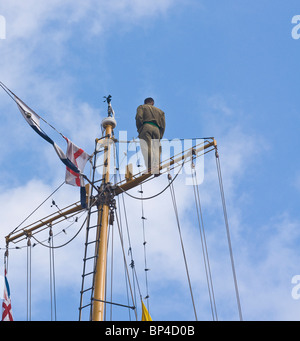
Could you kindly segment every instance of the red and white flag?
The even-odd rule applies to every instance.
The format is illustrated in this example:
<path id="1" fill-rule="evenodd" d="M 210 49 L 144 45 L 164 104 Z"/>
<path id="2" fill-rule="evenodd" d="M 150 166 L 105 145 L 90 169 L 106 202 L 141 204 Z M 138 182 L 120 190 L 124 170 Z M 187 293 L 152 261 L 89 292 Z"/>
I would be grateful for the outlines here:
<path id="1" fill-rule="evenodd" d="M 90 157 L 84 150 L 78 147 L 68 139 L 66 138 L 65 138 L 67 142 L 67 151 L 66 155 L 69 160 L 81 171 L 79 172 L 83 172 L 86 164 Z M 65 179 L 66 183 L 75 186 L 83 187 L 84 186 L 84 182 L 83 178 L 80 174 L 75 172 L 67 166 L 66 171 L 66 175 Z"/>
<path id="2" fill-rule="evenodd" d="M 8 282 L 7 277 L 7 272 L 5 268 L 5 276 L 4 291 L 4 295 L 2 305 L 2 321 L 13 321 L 12 310 L 11 306 L 10 291 Z"/>

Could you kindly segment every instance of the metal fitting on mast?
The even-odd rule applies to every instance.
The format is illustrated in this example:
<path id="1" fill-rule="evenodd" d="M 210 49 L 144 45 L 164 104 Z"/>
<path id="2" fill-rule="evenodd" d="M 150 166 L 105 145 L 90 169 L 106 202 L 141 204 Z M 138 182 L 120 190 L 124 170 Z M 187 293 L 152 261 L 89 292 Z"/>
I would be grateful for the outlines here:
<path id="1" fill-rule="evenodd" d="M 110 94 L 108 97 L 104 96 L 105 100 L 106 101 L 103 101 L 108 103 L 108 117 L 104 118 L 102 121 L 102 127 L 105 129 L 109 124 L 113 129 L 115 128 L 117 124 L 115 118 L 115 114 L 113 109 L 111 105 L 111 100 L 112 96 Z"/>

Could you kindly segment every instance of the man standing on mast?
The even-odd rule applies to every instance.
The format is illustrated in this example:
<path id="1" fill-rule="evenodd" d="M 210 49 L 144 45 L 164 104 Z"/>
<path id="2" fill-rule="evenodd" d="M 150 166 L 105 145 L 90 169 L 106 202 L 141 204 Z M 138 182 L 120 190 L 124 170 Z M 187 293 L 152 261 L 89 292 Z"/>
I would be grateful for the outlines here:
<path id="1" fill-rule="evenodd" d="M 163 111 L 158 108 L 154 106 L 154 99 L 149 97 L 144 100 L 144 105 L 140 105 L 137 109 L 136 118 L 136 125 L 140 140 L 142 153 L 144 158 L 147 169 L 157 176 L 159 175 L 160 154 L 161 152 L 160 141 L 164 135 L 165 127 L 165 115 Z"/>

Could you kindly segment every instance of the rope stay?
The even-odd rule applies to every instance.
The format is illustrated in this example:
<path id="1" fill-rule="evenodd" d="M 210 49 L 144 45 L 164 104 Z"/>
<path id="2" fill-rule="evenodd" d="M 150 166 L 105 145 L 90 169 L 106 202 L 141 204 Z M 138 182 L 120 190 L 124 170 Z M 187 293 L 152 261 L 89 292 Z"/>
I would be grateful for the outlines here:
<path id="1" fill-rule="evenodd" d="M 185 163 L 186 159 L 184 159 L 181 165 L 179 170 L 175 176 L 163 190 L 151 196 L 147 197 L 139 197 L 129 194 L 127 191 L 123 190 L 120 186 L 119 189 L 120 189 L 122 193 L 124 193 L 128 196 L 134 199 L 141 200 L 141 201 L 154 199 L 155 198 L 159 196 L 167 190 L 172 184 L 176 179 L 180 173 Z"/>
<path id="2" fill-rule="evenodd" d="M 125 203 L 124 192 L 120 192 L 122 199 L 123 206 L 124 212 L 128 242 L 128 256 L 130 256 L 130 267 L 132 271 L 133 292 L 134 296 L 134 302 L 137 302 L 136 293 L 136 286 L 141 300 L 143 296 L 142 294 L 139 281 L 133 256 L 133 247 L 132 247 L 130 235 L 127 215 Z M 149 311 L 149 293 L 148 276 L 147 272 L 151 269 L 148 268 L 147 261 L 146 244 L 145 223 L 146 218 L 145 218 L 143 202 L 141 202 L 142 204 L 141 208 L 142 210 L 141 214 L 143 234 L 143 240 L 144 262 L 144 267 L 146 287 L 146 294 L 145 299 L 147 299 L 148 309 Z M 119 169 L 120 169 L 120 165 L 118 163 L 116 169 L 119 176 L 121 182 L 121 177 Z M 136 153 L 137 157 L 137 168 L 141 167 L 139 158 L 138 157 L 138 153 Z M 122 230 L 122 220 L 117 218 L 117 222 Z M 142 182 L 140 185 L 140 190 L 139 192 L 143 198 L 143 193 Z M 125 259 L 125 252 L 124 255 L 124 267 L 127 267 Z M 123 236 L 119 235 L 123 244 Z M 135 140 L 135 147 L 137 152 L 137 145 Z M 120 217 L 121 219 L 121 211 L 119 211 Z M 139 169 L 139 175 L 141 172 Z M 136 314 L 137 312 L 137 306 L 136 308 Z M 119 205 L 120 207 L 120 200 Z"/>
<path id="3" fill-rule="evenodd" d="M 180 240 L 182 252 L 183 255 L 186 272 L 187 277 L 189 286 L 192 303 L 195 317 L 196 321 L 198 320 L 197 315 L 194 298 L 191 282 L 189 272 L 186 255 L 184 246 L 183 241 L 180 224 L 179 220 L 179 216 L 177 206 L 173 182 L 171 180 L 171 176 L 169 173 L 168 178 L 170 185 L 170 189 L 172 201 L 176 219 Z"/>
<path id="4" fill-rule="evenodd" d="M 143 243 L 144 263 L 145 280 L 146 288 L 146 295 L 145 300 L 146 298 L 148 312 L 150 312 L 149 303 L 149 290 L 148 277 L 148 273 L 150 269 L 148 268 L 147 255 L 147 251 L 146 247 L 147 241 L 146 241 L 145 222 L 146 218 L 144 212 L 144 203 L 142 199 L 141 202 L 141 217 L 142 223 L 143 239 Z M 140 188 L 141 200 L 143 197 L 143 188 L 141 183 Z"/>
<path id="5" fill-rule="evenodd" d="M 41 204 L 40 204 L 24 219 L 17 227 L 12 230 L 8 236 L 9 237 L 19 229 L 21 225 L 28 220 L 32 215 L 54 195 L 65 183 L 65 181 L 63 181 L 47 198 L 43 200 Z"/>
<path id="6" fill-rule="evenodd" d="M 228 244 L 231 263 L 233 278 L 238 309 L 239 317 L 240 321 L 243 321 L 242 311 L 241 306 L 239 292 L 236 274 L 234 260 L 232 247 L 230 233 L 228 219 L 224 192 L 222 176 L 221 169 L 219 154 L 217 148 L 215 148 L 215 156 L 217 169 L 219 184 L 220 191 L 222 203 L 224 219 L 225 221 L 226 231 Z"/>
<path id="7" fill-rule="evenodd" d="M 146 299 L 148 312 L 150 313 L 149 300 L 150 296 L 149 294 L 148 273 L 151 270 L 148 268 L 147 253 L 147 246 L 146 248 L 147 243 L 146 239 L 145 222 L 146 219 L 144 211 L 144 203 L 143 198 L 144 200 L 143 192 L 144 194 L 143 187 L 143 183 L 141 183 L 140 186 L 140 190 L 139 190 L 141 202 L 141 218 L 142 222 L 143 242 L 144 263 L 145 282 L 146 288 L 146 296 L 143 298 Z M 137 166 L 139 169 L 139 173 L 141 176 L 141 172 L 140 167 L 141 167 L 140 160 L 138 154 L 138 150 L 137 141 L 134 139 L 137 161 Z M 142 296 L 140 292 L 140 297 L 142 301 Z"/>
<path id="8" fill-rule="evenodd" d="M 133 302 L 133 306 L 132 309 L 134 310 L 135 314 L 136 321 L 138 320 L 137 313 L 136 303 L 136 299 L 134 294 L 130 280 L 129 272 L 127 264 L 125 251 L 124 242 L 121 229 L 120 221 L 116 210 L 115 212 L 116 218 L 119 235 L 124 264 L 125 272 L 128 283 L 130 293 L 132 302 Z M 135 275 L 134 278 L 136 277 L 137 280 L 137 278 L 134 266 L 134 262 L 130 263 L 131 268 L 132 267 L 134 275 Z M 139 286 L 138 281 L 136 281 L 137 283 L 138 290 L 140 291 L 140 287 Z"/>
<path id="9" fill-rule="evenodd" d="M 31 258 L 31 253 L 32 249 L 30 236 L 28 236 L 27 245 L 27 321 L 31 321 L 31 267 L 32 263 Z"/>
<path id="10" fill-rule="evenodd" d="M 201 243 L 202 247 L 203 260 L 205 269 L 206 278 L 208 289 L 210 303 L 212 316 L 213 321 L 218 321 L 217 311 L 216 306 L 214 293 L 212 277 L 210 265 L 207 245 L 206 240 L 204 224 L 201 205 L 199 187 L 197 180 L 197 176 L 195 166 L 192 160 L 191 165 L 192 171 L 193 189 L 196 208 L 197 217 Z"/>
<path id="11" fill-rule="evenodd" d="M 139 291 L 139 284 L 137 279 L 137 275 L 135 278 L 135 268 L 134 264 L 133 253 L 129 231 L 129 228 L 127 214 L 125 204 L 124 196 L 122 193 L 122 199 L 124 214 L 125 223 L 126 227 L 128 242 L 128 256 L 130 257 L 130 261 L 129 266 L 130 266 L 133 280 L 133 289 L 132 299 L 133 303 L 137 302 L 136 295 L 136 284 L 137 286 Z M 127 262 L 124 260 L 126 259 L 125 252 L 121 251 L 123 252 L 123 256 L 124 262 L 123 260 L 124 271 L 125 283 L 126 287 L 127 301 L 128 307 L 129 305 L 129 301 L 130 279 L 129 272 L 127 266 Z M 121 245 L 124 243 L 123 228 L 122 223 L 121 212 L 121 208 L 119 196 L 118 197 L 118 202 L 119 212 L 116 216 L 118 227 L 119 234 Z M 129 319 L 131 322 L 131 311 L 129 310 L 128 309 Z M 136 305 L 135 303 L 134 306 L 136 306 Z M 136 310 L 138 309 L 135 307 Z"/>
<path id="12" fill-rule="evenodd" d="M 50 297 L 51 317 L 51 321 L 55 321 L 57 320 L 56 307 L 56 293 L 55 276 L 55 272 L 54 251 L 54 247 L 53 234 L 52 227 L 50 224 L 49 229 L 49 237 L 48 242 L 50 246 L 49 249 L 50 269 Z"/>
<path id="13" fill-rule="evenodd" d="M 0 86 L 9 96 L 15 103 L 19 106 L 18 100 L 22 102 L 18 96 L 12 91 L 9 89 L 0 81 Z M 46 124 L 51 128 L 63 138 L 65 139 L 65 136 L 60 132 L 51 124 L 48 122 L 42 117 L 38 115 L 39 118 Z M 39 129 L 44 132 L 42 128 L 40 126 Z M 35 125 L 38 125 L 35 123 L 34 121 Z"/>

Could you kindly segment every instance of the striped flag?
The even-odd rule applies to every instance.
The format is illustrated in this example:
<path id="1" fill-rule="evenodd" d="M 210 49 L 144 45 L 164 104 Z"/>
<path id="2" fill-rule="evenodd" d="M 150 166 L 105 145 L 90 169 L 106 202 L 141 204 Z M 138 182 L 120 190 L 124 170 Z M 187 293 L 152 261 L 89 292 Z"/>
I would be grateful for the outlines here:
<path id="1" fill-rule="evenodd" d="M 18 97 L 1 82 L 0 81 L 0 85 L 6 92 L 16 103 L 22 115 L 33 130 L 38 134 L 45 140 L 52 145 L 55 151 L 61 160 L 65 165 L 67 169 L 66 176 L 66 183 L 72 185 L 81 187 L 81 204 L 83 208 L 86 208 L 86 191 L 82 174 L 86 163 L 90 157 L 90 156 L 81 149 L 76 146 L 64 136 L 60 133 L 51 125 L 36 113 L 28 106 Z M 67 155 L 63 152 L 61 148 L 47 135 L 41 127 L 40 122 L 42 120 L 48 125 L 62 136 L 66 140 L 68 144 L 67 149 Z"/>
<path id="2" fill-rule="evenodd" d="M 75 145 L 68 139 L 62 135 L 67 142 L 67 156 L 61 149 L 40 127 L 40 116 L 38 115 L 23 102 L 19 98 L 15 96 L 16 102 L 24 118 L 35 131 L 48 142 L 53 145 L 54 148 L 61 161 L 65 164 L 66 168 L 66 183 L 80 187 L 80 194 L 81 206 L 86 209 L 86 191 L 83 178 L 81 174 L 84 170 L 85 165 L 88 160 L 91 157 L 80 148 Z"/>
<path id="3" fill-rule="evenodd" d="M 69 168 L 76 173 L 80 173 L 80 171 L 67 157 L 62 150 L 43 130 L 40 125 L 40 121 L 42 120 L 53 129 L 58 132 L 61 136 L 66 138 L 60 133 L 51 125 L 36 113 L 26 104 L 0 81 L 0 85 L 9 96 L 14 100 L 18 107 L 22 115 L 33 130 L 41 136 L 45 140 L 51 144 L 54 148 L 57 154 L 63 163 Z"/>
<path id="4" fill-rule="evenodd" d="M 42 118 L 31 109 L 21 100 L 16 96 L 14 95 L 15 96 L 15 100 L 21 113 L 27 122 L 35 132 L 36 132 L 44 139 L 52 145 L 53 145 L 54 149 L 62 162 L 70 169 L 75 173 L 79 174 L 81 172 L 80 171 L 71 161 L 64 153 L 60 147 L 41 129 L 40 124 L 40 119 Z"/>
<path id="5" fill-rule="evenodd" d="M 2 321 L 13 321 L 12 311 L 11 306 L 10 291 L 8 282 L 7 277 L 7 272 L 5 268 L 5 277 L 4 290 L 4 294 L 2 306 Z"/>

